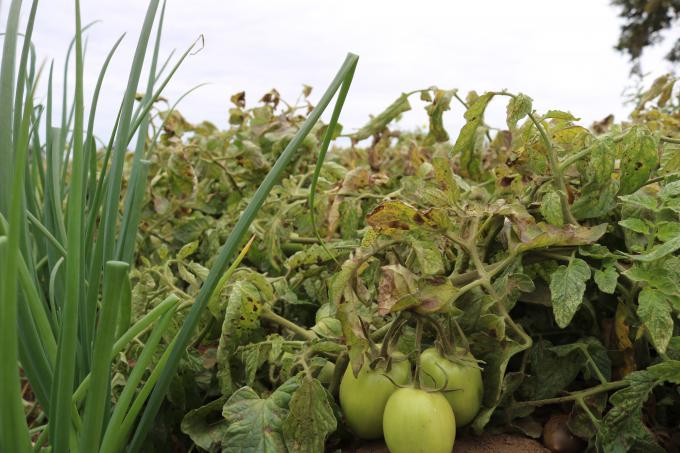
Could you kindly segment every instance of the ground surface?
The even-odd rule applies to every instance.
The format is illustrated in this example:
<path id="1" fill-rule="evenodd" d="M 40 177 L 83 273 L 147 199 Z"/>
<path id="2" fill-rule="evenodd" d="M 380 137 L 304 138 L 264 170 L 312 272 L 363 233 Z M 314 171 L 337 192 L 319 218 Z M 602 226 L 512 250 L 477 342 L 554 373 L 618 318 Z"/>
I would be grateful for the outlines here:
<path id="1" fill-rule="evenodd" d="M 543 447 L 539 442 L 525 437 L 505 434 L 495 435 L 488 434 L 479 437 L 473 436 L 462 437 L 456 440 L 453 453 L 549 453 L 549 450 Z M 347 450 L 347 453 L 390 453 L 383 441 L 379 441 L 364 445 L 353 450 Z"/>

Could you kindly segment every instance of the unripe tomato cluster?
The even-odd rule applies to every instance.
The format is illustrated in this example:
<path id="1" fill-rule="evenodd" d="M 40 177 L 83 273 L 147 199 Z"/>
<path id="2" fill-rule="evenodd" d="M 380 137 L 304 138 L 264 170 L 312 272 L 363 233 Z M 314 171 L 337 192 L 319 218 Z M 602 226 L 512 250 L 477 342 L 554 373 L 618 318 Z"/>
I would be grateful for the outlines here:
<path id="1" fill-rule="evenodd" d="M 393 361 L 388 371 L 382 363 L 373 369 L 365 362 L 358 375 L 354 376 L 351 367 L 347 368 L 340 385 L 339 398 L 348 426 L 360 439 L 374 439 L 383 437 L 391 453 L 450 453 L 455 442 L 456 427 L 464 426 L 473 420 L 481 407 L 483 388 L 481 372 L 471 354 L 462 355 L 459 360 L 453 361 L 442 355 L 434 348 L 429 348 L 420 354 L 420 369 L 419 378 L 422 388 L 407 386 L 411 377 L 411 365 L 407 359 Z"/>

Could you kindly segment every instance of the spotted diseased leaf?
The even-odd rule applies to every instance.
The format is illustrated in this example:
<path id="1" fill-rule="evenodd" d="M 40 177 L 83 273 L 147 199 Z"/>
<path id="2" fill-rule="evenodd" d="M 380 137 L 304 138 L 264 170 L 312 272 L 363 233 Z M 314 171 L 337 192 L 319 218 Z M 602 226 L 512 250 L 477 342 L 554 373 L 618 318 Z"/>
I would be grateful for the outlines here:
<path id="1" fill-rule="evenodd" d="M 259 290 L 252 282 L 241 280 L 235 283 L 230 291 L 217 351 L 218 377 L 222 394 L 229 395 L 234 391 L 231 373 L 231 359 L 238 346 L 245 343 L 260 325 L 259 318 L 263 307 Z"/>
<path id="2" fill-rule="evenodd" d="M 337 423 L 329 399 L 329 394 L 317 379 L 309 378 L 304 378 L 289 402 L 289 412 L 282 426 L 285 443 L 289 453 L 315 453 L 324 451 L 326 438 L 337 429 Z"/>
<path id="3" fill-rule="evenodd" d="M 672 308 L 668 296 L 656 289 L 650 288 L 644 288 L 640 293 L 638 297 L 638 302 L 637 313 L 649 333 L 656 348 L 660 353 L 665 353 L 673 333 L 674 324 L 672 316 Z"/>
<path id="4" fill-rule="evenodd" d="M 555 319 L 560 328 L 564 328 L 569 325 L 574 315 L 582 303 L 586 287 L 586 282 L 591 278 L 591 273 L 589 265 L 584 261 L 578 258 L 572 258 L 567 266 L 562 265 L 552 274 L 550 284 L 551 297 Z"/>
<path id="5" fill-rule="evenodd" d="M 430 209 L 422 212 L 410 205 L 402 201 L 396 200 L 389 200 L 381 203 L 366 216 L 366 223 L 374 229 L 379 232 L 386 235 L 393 235 L 421 228 L 436 229 L 440 229 L 446 226 L 446 219 L 440 217 L 439 212 L 435 209 Z"/>
<path id="6" fill-rule="evenodd" d="M 534 249 L 556 246 L 576 246 L 593 244 L 605 233 L 607 225 L 603 224 L 592 227 L 588 227 L 571 225 L 566 225 L 560 228 L 550 224 L 542 222 L 537 223 L 531 218 L 513 218 L 513 225 L 520 241 L 516 246 L 516 250 L 522 252 Z"/>
<path id="7" fill-rule="evenodd" d="M 516 128 L 517 123 L 532 111 L 532 98 L 521 93 L 511 98 L 507 106 L 507 110 L 506 121 L 509 129 L 512 130 Z"/>
<path id="8" fill-rule="evenodd" d="M 612 263 L 605 263 L 601 269 L 597 269 L 594 273 L 594 280 L 597 285 L 599 290 L 607 294 L 614 294 L 617 286 L 618 277 L 618 273 L 615 267 Z"/>
<path id="9" fill-rule="evenodd" d="M 560 198 L 556 191 L 551 190 L 546 192 L 542 200 L 540 208 L 540 213 L 547 222 L 554 226 L 561 227 L 564 225 L 564 221 Z"/>
<path id="10" fill-rule="evenodd" d="M 389 265 L 381 267 L 381 276 L 378 288 L 378 311 L 380 315 L 384 316 L 391 312 L 405 309 L 418 304 L 417 294 L 418 288 L 418 277 L 407 268 L 399 264 Z"/>
<path id="11" fill-rule="evenodd" d="M 434 88 L 434 97 L 431 102 L 426 108 L 426 111 L 430 119 L 429 132 L 426 141 L 430 143 L 436 143 L 448 141 L 449 136 L 443 125 L 443 113 L 450 109 L 450 103 L 457 90 L 443 90 Z"/>
<path id="12" fill-rule="evenodd" d="M 373 118 L 365 125 L 351 136 L 354 141 L 360 141 L 381 132 L 389 123 L 405 112 L 411 110 L 411 106 L 408 100 L 408 94 L 404 93 L 391 104 L 381 113 Z"/>
<path id="13" fill-rule="evenodd" d="M 269 397 L 262 399 L 251 387 L 244 387 L 236 391 L 225 403 L 222 412 L 223 416 L 229 425 L 222 443 L 222 453 L 279 453 L 287 451 L 282 432 L 282 424 L 288 414 L 289 403 L 293 394 L 299 386 L 297 378 L 292 378 L 280 386 Z"/>
<path id="14" fill-rule="evenodd" d="M 448 278 L 440 277 L 432 278 L 421 278 L 419 282 L 419 288 L 416 296 L 417 300 L 417 305 L 415 309 L 418 313 L 427 314 L 443 311 L 447 311 L 451 309 L 451 304 L 457 296 L 459 291 L 451 282 Z"/>
<path id="15" fill-rule="evenodd" d="M 623 139 L 619 144 L 621 161 L 621 172 L 619 194 L 624 195 L 630 194 L 636 191 L 647 182 L 651 174 L 659 164 L 658 153 L 658 139 L 653 135 L 639 127 L 633 127 L 627 131 Z"/>
<path id="16" fill-rule="evenodd" d="M 466 123 L 461 130 L 452 150 L 452 156 L 460 155 L 460 161 L 461 167 L 460 171 L 463 176 L 474 179 L 478 179 L 481 175 L 481 157 L 475 153 L 475 143 L 477 134 L 477 130 L 483 123 L 483 119 L 484 113 L 489 102 L 494 97 L 494 93 L 486 93 L 477 98 L 469 107 L 464 116 Z"/>
<path id="17" fill-rule="evenodd" d="M 435 179 L 440 189 L 446 193 L 450 204 L 454 203 L 459 199 L 461 190 L 458 183 L 457 183 L 451 166 L 451 162 L 448 156 L 435 155 L 433 156 L 432 163 L 434 170 Z"/>
<path id="18" fill-rule="evenodd" d="M 575 200 L 571 208 L 572 212 L 577 219 L 587 219 L 600 217 L 605 215 L 615 207 L 616 194 L 618 190 L 618 183 L 612 177 L 615 167 L 615 144 L 611 138 L 603 138 L 590 145 L 590 152 L 586 159 L 579 161 L 578 169 L 581 186 L 579 197 Z"/>

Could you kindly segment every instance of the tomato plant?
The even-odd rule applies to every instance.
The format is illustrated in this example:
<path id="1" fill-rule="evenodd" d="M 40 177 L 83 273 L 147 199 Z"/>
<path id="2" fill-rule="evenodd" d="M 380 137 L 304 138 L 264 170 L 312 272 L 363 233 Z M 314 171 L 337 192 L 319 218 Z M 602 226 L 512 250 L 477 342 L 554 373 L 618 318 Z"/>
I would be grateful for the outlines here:
<path id="1" fill-rule="evenodd" d="M 446 398 L 440 392 L 431 392 L 421 389 L 408 387 L 401 388 L 394 392 L 387 402 L 384 413 L 383 426 L 385 441 L 391 453 L 450 453 L 454 445 L 456 432 L 456 423 L 454 414 Z"/>
<path id="2" fill-rule="evenodd" d="M 373 439 L 381 437 L 383 433 L 383 413 L 388 400 L 397 389 L 395 384 L 405 384 L 410 380 L 411 370 L 410 364 L 406 359 L 392 362 L 390 371 L 379 365 L 373 370 L 366 362 L 355 378 L 351 367 L 347 367 L 340 385 L 339 400 L 348 425 L 357 436 L 363 439 Z"/>
<path id="3" fill-rule="evenodd" d="M 456 418 L 456 425 L 460 427 L 466 425 L 472 421 L 479 411 L 482 403 L 483 391 L 482 373 L 473 356 L 469 353 L 456 356 L 451 360 L 442 355 L 435 347 L 424 350 L 420 357 L 420 378 L 424 385 L 431 388 L 446 386 L 443 390 L 445 396 L 452 408 Z M 457 352 L 461 352 L 460 348 Z"/>

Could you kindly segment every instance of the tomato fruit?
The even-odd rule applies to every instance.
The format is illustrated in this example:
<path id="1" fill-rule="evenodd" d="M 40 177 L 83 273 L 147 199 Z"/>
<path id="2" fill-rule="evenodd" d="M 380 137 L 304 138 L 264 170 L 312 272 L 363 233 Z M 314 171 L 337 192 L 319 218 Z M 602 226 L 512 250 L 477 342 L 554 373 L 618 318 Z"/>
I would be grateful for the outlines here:
<path id="1" fill-rule="evenodd" d="M 410 381 L 411 369 L 408 359 L 407 360 L 393 361 L 390 371 L 386 372 L 384 367 L 380 364 L 372 371 L 366 361 L 356 378 L 349 365 L 346 370 L 340 383 L 339 394 L 340 405 L 350 428 L 360 439 L 374 439 L 382 437 L 383 413 L 388 399 L 397 388 L 385 375 L 389 376 L 396 384 L 406 384 Z"/>
<path id="2" fill-rule="evenodd" d="M 455 441 L 456 423 L 454 414 L 449 403 L 442 393 L 412 388 L 399 388 L 389 399 L 385 408 L 383 423 L 384 437 L 390 453 L 451 453 Z"/>
<path id="3" fill-rule="evenodd" d="M 483 386 L 481 370 L 473 365 L 468 366 L 450 360 L 443 356 L 433 347 L 426 350 L 420 355 L 420 378 L 425 388 L 438 388 L 444 385 L 446 378 L 448 379 L 447 387 L 443 393 L 453 409 L 458 427 L 464 426 L 472 421 L 480 410 L 483 394 Z M 474 360 L 473 356 L 468 353 L 465 359 Z"/>

